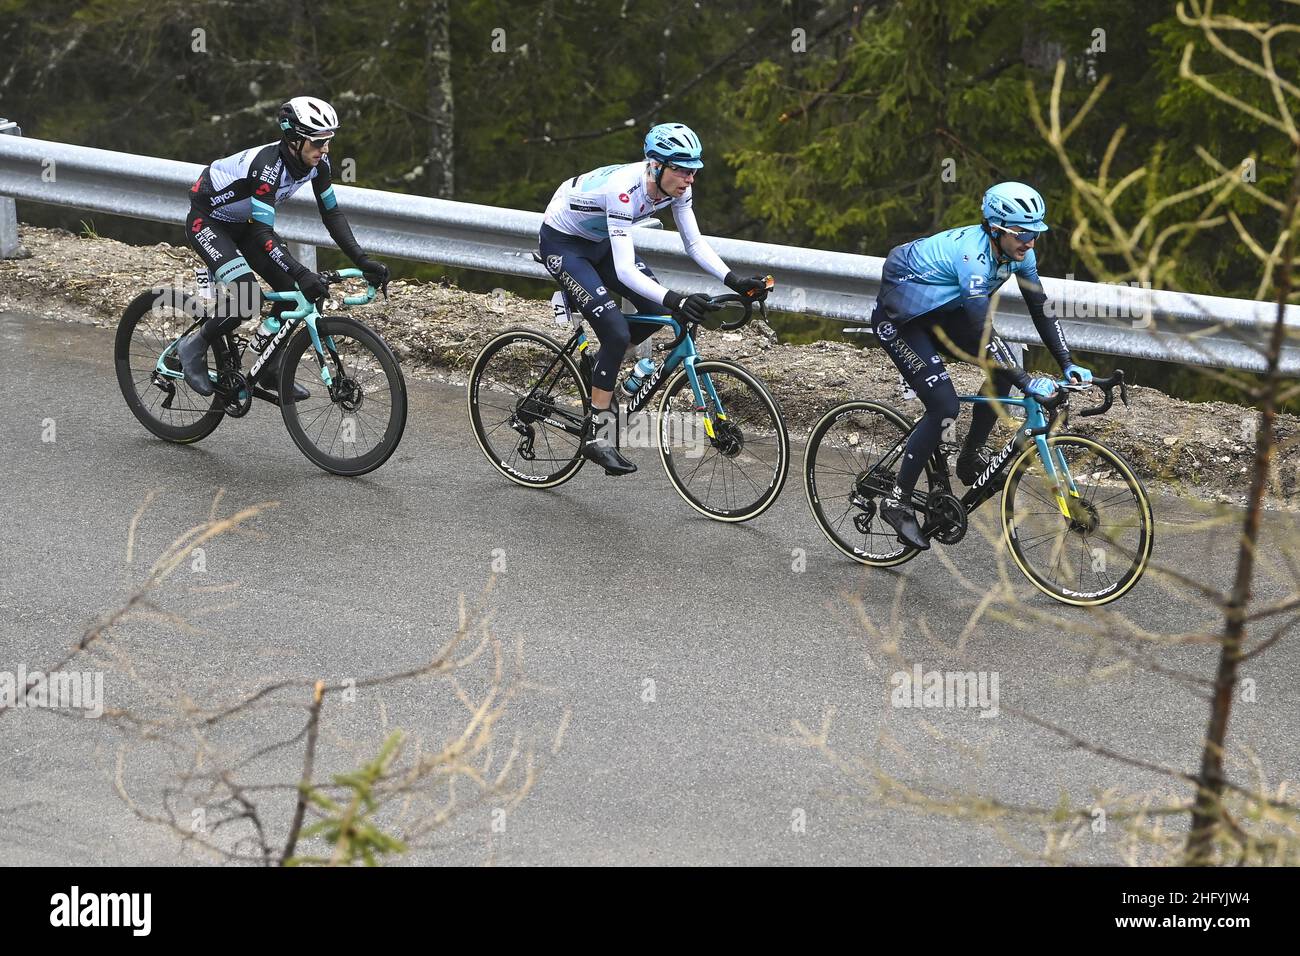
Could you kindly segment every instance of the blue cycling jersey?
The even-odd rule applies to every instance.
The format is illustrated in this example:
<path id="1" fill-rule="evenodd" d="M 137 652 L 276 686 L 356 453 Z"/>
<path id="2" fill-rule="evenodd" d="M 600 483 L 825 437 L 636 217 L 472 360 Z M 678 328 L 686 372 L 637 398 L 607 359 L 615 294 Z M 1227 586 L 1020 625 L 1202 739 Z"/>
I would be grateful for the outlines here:
<path id="1" fill-rule="evenodd" d="M 1031 317 L 1045 345 L 1063 366 L 1069 362 L 1069 352 L 1059 322 L 1046 316 L 1043 307 L 1046 300 L 1039 277 L 1034 249 L 1030 249 L 1022 261 L 997 261 L 987 232 L 978 224 L 948 230 L 895 247 L 885 261 L 877 306 L 897 325 L 929 313 L 962 310 L 979 327 L 989 320 L 989 299 L 1012 275 L 1016 276 Z"/>
<path id="2" fill-rule="evenodd" d="M 998 264 L 994 258 L 988 236 L 978 224 L 949 230 L 899 246 L 900 264 L 907 270 L 903 275 L 889 277 L 900 285 L 889 305 L 896 321 L 903 321 L 928 312 L 966 304 L 968 300 L 990 297 L 1013 273 L 1038 284 L 1036 256 L 1031 248 L 1023 261 Z"/>

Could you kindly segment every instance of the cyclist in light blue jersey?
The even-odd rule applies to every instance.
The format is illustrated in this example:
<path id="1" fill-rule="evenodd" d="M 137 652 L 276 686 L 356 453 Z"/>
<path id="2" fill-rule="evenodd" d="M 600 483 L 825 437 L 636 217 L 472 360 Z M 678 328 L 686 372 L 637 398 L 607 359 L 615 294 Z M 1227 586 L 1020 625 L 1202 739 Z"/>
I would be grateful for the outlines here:
<path id="1" fill-rule="evenodd" d="M 884 262 L 881 290 L 870 322 L 880 342 L 926 409 L 905 447 L 893 493 L 881 503 L 881 516 L 897 531 L 900 541 L 917 549 L 929 548 L 910 503 L 919 474 L 938 446 L 945 426 L 958 418 L 958 398 L 940 354 L 974 356 L 985 350 L 993 365 L 992 378 L 995 395 L 1009 395 L 1012 385 L 1035 397 L 1049 398 L 1057 390 L 1052 378 L 1034 377 L 1017 365 L 1006 345 L 990 326 L 989 299 L 1014 274 L 1039 335 L 1069 380 L 1092 381 L 1092 372 L 1073 363 L 1059 322 L 1046 316 L 1043 306 L 1046 300 L 1038 274 L 1034 242 L 1047 229 L 1045 204 L 1039 192 L 1022 183 L 1006 182 L 991 187 L 982 198 L 982 223 L 953 229 L 895 247 Z M 957 477 L 967 486 L 974 482 L 987 463 L 983 448 L 997 418 L 991 403 L 976 403 L 972 422 L 956 464 Z"/>

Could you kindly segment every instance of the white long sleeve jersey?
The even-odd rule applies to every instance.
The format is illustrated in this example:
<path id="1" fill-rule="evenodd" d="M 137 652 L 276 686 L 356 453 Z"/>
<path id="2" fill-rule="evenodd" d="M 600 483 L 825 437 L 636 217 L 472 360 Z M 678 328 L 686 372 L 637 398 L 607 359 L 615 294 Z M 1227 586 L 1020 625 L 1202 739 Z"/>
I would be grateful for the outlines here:
<path id="1" fill-rule="evenodd" d="M 630 231 L 632 226 L 670 206 L 686 252 L 704 270 L 721 281 L 728 272 L 727 266 L 701 236 L 692 208 L 692 189 L 688 188 L 681 198 L 666 197 L 656 203 L 649 198 L 645 184 L 646 162 L 633 162 L 628 164 L 605 166 L 572 178 L 559 185 L 547 208 L 543 222 L 559 232 L 596 241 L 609 239 L 618 278 L 630 290 L 661 305 L 668 290 L 636 269 L 636 255 Z"/>

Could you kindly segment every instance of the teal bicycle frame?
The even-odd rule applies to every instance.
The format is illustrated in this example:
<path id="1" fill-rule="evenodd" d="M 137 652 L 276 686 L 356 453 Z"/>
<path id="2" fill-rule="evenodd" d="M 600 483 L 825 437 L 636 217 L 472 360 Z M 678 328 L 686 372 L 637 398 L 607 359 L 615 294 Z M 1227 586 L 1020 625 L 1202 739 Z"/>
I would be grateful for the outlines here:
<path id="1" fill-rule="evenodd" d="M 693 337 L 685 332 L 680 324 L 670 316 L 656 316 L 640 314 L 627 315 L 628 321 L 672 329 L 675 334 L 674 346 L 665 360 L 656 370 L 654 374 L 641 383 L 636 393 L 627 399 L 627 414 L 632 414 L 645 407 L 656 392 L 660 384 L 679 366 L 683 366 L 694 395 L 697 409 L 706 412 L 704 419 L 706 432 L 711 439 L 715 437 L 712 421 L 707 413 L 709 407 L 716 409 L 719 419 L 726 420 L 726 412 L 709 376 L 700 377 L 695 368 L 698 355 Z M 705 400 L 705 390 L 712 403 L 711 407 Z"/>
<path id="2" fill-rule="evenodd" d="M 327 336 L 323 343 L 316 325 L 321 314 L 300 290 L 282 292 L 262 292 L 262 297 L 270 301 L 294 302 L 298 306 L 277 316 L 268 316 L 265 321 L 275 335 L 250 368 L 248 377 L 250 381 L 294 329 L 300 319 L 306 322 L 319 363 L 321 380 L 328 387 L 332 387 L 333 380 L 326 362 L 325 349 L 333 353 L 336 348 L 331 338 Z M 183 372 L 166 365 L 167 358 L 174 356 L 179 341 L 195 327 L 178 337 L 163 350 L 156 364 L 156 373 L 170 379 L 183 379 Z M 362 305 L 373 301 L 377 290 L 368 285 L 365 293 L 343 298 L 344 305 Z M 337 270 L 338 278 L 365 278 L 360 269 Z M 217 371 L 209 370 L 209 376 L 215 383 L 218 378 Z"/>
<path id="3" fill-rule="evenodd" d="M 1026 410 L 1026 420 L 962 497 L 961 502 L 968 514 L 998 491 L 1000 484 L 994 481 L 1014 452 L 1023 447 L 1026 440 L 1032 438 L 1050 482 L 1059 508 L 1066 518 L 1072 518 L 1066 494 L 1074 498 L 1080 497 L 1077 486 L 1062 452 L 1052 453 L 1047 440 L 1050 429 L 1050 421 L 1041 403 L 1032 397 L 1017 398 L 1009 397 L 992 398 L 980 395 L 958 395 L 959 401 L 973 404 L 978 402 L 1017 406 Z M 948 473 L 947 459 L 941 450 L 937 450 L 932 460 L 936 468 L 946 477 Z M 1068 382 L 1056 382 L 1058 389 L 1062 390 L 1076 386 Z"/>

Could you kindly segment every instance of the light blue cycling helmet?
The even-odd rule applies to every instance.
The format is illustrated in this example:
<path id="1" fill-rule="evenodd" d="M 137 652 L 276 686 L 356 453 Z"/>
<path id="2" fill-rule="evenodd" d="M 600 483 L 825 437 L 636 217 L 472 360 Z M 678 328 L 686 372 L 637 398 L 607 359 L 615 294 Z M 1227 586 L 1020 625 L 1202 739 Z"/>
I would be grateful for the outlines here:
<path id="1" fill-rule="evenodd" d="M 692 169 L 699 169 L 703 167 L 702 156 L 702 146 L 698 137 L 689 127 L 679 123 L 665 123 L 654 126 L 647 134 L 644 141 L 644 153 L 647 158 L 661 162 Z"/>
<path id="2" fill-rule="evenodd" d="M 1027 185 L 1017 182 L 1003 182 L 989 188 L 984 195 L 982 203 L 982 216 L 992 225 L 1043 233 L 1049 229 L 1045 221 L 1046 205 L 1038 191 Z"/>

